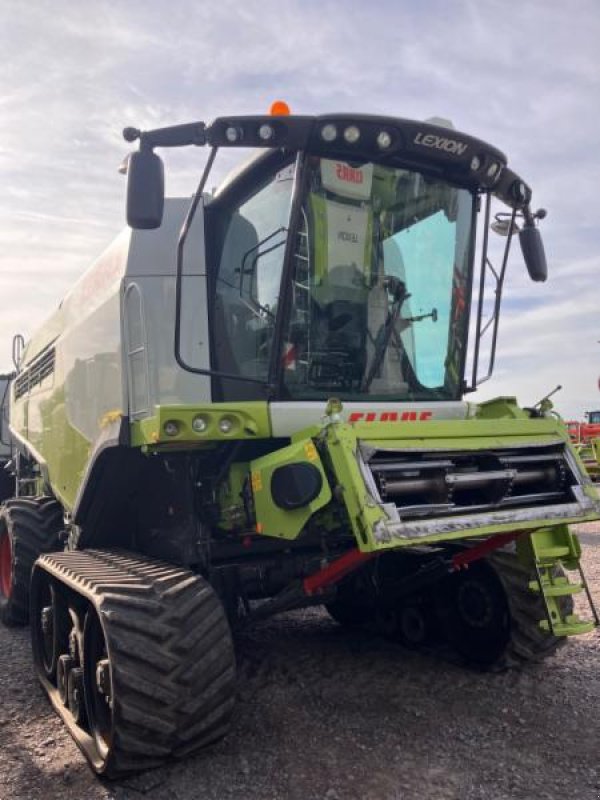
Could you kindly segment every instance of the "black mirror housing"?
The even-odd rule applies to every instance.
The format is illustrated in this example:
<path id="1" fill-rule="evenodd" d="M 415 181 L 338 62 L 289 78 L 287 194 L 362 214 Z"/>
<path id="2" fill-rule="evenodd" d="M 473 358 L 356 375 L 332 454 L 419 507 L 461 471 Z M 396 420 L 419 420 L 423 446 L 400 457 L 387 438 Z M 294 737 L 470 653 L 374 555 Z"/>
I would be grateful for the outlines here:
<path id="1" fill-rule="evenodd" d="M 127 211 L 127 223 L 131 228 L 145 230 L 159 228 L 162 222 L 164 206 L 164 166 L 160 157 L 150 150 L 141 150 L 131 154 L 128 162 Z"/>
<path id="2" fill-rule="evenodd" d="M 519 232 L 519 239 L 522 252 L 529 275 L 532 280 L 538 282 L 543 282 L 547 280 L 548 272 L 543 242 L 539 231 L 534 224 L 526 224 Z"/>

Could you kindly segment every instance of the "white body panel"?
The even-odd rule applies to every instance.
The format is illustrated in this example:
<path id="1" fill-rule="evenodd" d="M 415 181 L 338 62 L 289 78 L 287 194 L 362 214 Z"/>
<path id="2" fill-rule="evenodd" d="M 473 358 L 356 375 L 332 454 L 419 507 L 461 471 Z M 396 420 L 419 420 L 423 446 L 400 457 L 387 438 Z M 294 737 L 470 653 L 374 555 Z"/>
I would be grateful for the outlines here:
<path id="1" fill-rule="evenodd" d="M 163 224 L 159 229 L 148 231 L 124 230 L 74 286 L 50 319 L 35 333 L 27 347 L 11 395 L 11 429 L 44 467 L 45 475 L 66 506 L 71 507 L 92 450 L 105 434 L 108 425 L 122 415 L 138 419 L 153 413 L 155 405 L 170 403 L 204 403 L 210 401 L 210 378 L 181 369 L 174 356 L 176 257 L 179 233 L 190 201 L 186 199 L 166 200 Z M 195 367 L 207 368 L 209 358 L 205 268 L 203 207 L 200 203 L 187 243 L 185 254 L 182 307 L 182 356 Z"/>
<path id="2" fill-rule="evenodd" d="M 429 403 L 425 402 L 344 402 L 341 416 L 344 421 L 366 422 L 447 420 L 452 419 L 466 419 L 469 414 L 469 405 L 466 401 Z M 305 427 L 321 423 L 325 413 L 325 403 L 310 401 L 272 402 L 269 407 L 273 437 L 288 437 Z"/>

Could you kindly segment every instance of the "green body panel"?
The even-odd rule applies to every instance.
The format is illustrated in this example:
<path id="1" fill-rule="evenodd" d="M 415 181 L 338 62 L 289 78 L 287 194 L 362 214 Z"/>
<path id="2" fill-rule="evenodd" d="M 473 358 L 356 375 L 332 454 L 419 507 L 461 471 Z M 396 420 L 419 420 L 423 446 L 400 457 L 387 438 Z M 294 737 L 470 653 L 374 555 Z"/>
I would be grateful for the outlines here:
<path id="1" fill-rule="evenodd" d="M 342 485 L 350 521 L 360 549 L 365 553 L 405 546 L 455 540 L 521 530 L 531 530 L 544 526 L 587 521 L 600 518 L 599 509 L 567 519 L 540 521 L 535 523 L 513 519 L 506 523 L 489 522 L 472 528 L 451 530 L 451 523 L 443 533 L 385 541 L 375 535 L 378 524 L 385 520 L 384 512 L 368 493 L 357 460 L 358 442 L 378 449 L 409 450 L 433 452 L 450 449 L 471 450 L 483 450 L 521 444 L 551 444 L 559 441 L 569 443 L 566 431 L 558 419 L 477 420 L 396 424 L 382 423 L 346 425 L 342 424 L 331 425 L 323 432 L 336 474 Z M 587 486 L 588 495 L 597 503 L 599 494 L 593 487 Z"/>
<path id="2" fill-rule="evenodd" d="M 251 462 L 250 466 L 251 484 L 254 501 L 257 532 L 267 536 L 286 539 L 296 539 L 312 516 L 327 505 L 332 500 L 332 492 L 319 455 L 312 439 L 307 438 Z M 273 473 L 278 467 L 299 463 L 307 463 L 318 469 L 322 478 L 322 487 L 317 497 L 305 506 L 290 510 L 284 510 L 274 502 L 270 489 Z"/>
<path id="3" fill-rule="evenodd" d="M 209 447 L 225 441 L 264 439 L 271 437 L 271 429 L 267 402 L 219 403 L 195 406 L 187 405 L 172 405 L 156 406 L 153 415 L 144 419 L 131 423 L 131 445 L 155 451 L 166 449 L 185 450 L 198 447 Z M 195 431 L 192 426 L 193 420 L 200 416 L 206 423 L 206 429 L 200 432 Z M 176 422 L 178 429 L 177 435 L 168 435 L 165 431 L 166 422 Z M 232 426 L 226 434 L 219 429 L 219 423 L 225 419 Z"/>
<path id="4" fill-rule="evenodd" d="M 53 394 L 39 406 L 42 422 L 41 431 L 30 434 L 30 442 L 39 452 L 44 454 L 49 475 L 52 479 L 52 490 L 65 508 L 72 510 L 87 465 L 92 444 L 69 422 L 63 389 Z"/>
<path id="5" fill-rule="evenodd" d="M 88 463 L 92 446 L 92 439 L 79 429 L 69 412 L 62 360 L 60 352 L 56 356 L 56 370 L 30 393 L 13 405 L 15 412 L 11 421 L 13 431 L 20 440 L 27 442 L 27 447 L 41 467 L 43 482 L 47 484 L 68 512 L 72 510 Z M 103 421 L 98 419 L 98 434 L 102 432 Z"/>
<path id="6" fill-rule="evenodd" d="M 14 382 L 11 400 L 11 429 L 17 439 L 23 443 L 39 465 L 46 482 L 68 512 L 73 509 L 95 443 L 104 436 L 107 414 L 119 419 L 124 413 L 121 354 L 121 325 L 120 300 L 121 282 L 125 267 L 125 255 L 130 234 L 125 234 L 102 255 L 71 289 L 57 310 L 33 336 L 24 352 L 19 372 Z M 17 386 L 29 374 L 35 374 L 37 365 L 50 358 L 51 362 L 43 377 L 32 381 L 27 392 L 17 393 Z"/>
<path id="7" fill-rule="evenodd" d="M 597 615 L 588 593 L 587 598 L 593 614 L 593 619 L 582 620 L 576 613 L 563 613 L 561 599 L 588 591 L 580 566 L 581 546 L 576 535 L 572 533 L 566 525 L 538 530 L 529 535 L 517 538 L 517 552 L 520 560 L 535 573 L 536 579 L 530 582 L 529 591 L 542 596 L 546 610 L 546 619 L 540 621 L 540 628 L 557 636 L 567 636 L 578 635 L 590 632 L 597 626 Z M 564 570 L 579 572 L 580 582 L 571 583 Z"/>
<path id="8" fill-rule="evenodd" d="M 517 418 L 530 420 L 531 415 L 519 406 L 515 397 L 505 396 L 501 396 L 481 403 L 473 407 L 474 416 L 481 419 Z"/>
<path id="9" fill-rule="evenodd" d="M 351 527 L 360 549 L 364 552 L 373 552 L 376 548 L 373 533 L 375 526 L 386 519 L 386 514 L 368 491 L 356 457 L 357 437 L 353 426 L 341 424 L 329 425 L 324 431 L 322 441 L 326 444 L 327 450 L 337 481 L 337 489 L 346 507 Z"/>

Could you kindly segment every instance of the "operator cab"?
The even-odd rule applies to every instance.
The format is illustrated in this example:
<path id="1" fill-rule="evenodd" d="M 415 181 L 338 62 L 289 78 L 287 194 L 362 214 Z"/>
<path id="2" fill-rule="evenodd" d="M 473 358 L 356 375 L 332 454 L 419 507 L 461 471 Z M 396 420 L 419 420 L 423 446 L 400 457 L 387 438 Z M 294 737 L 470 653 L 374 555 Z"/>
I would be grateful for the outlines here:
<path id="1" fill-rule="evenodd" d="M 299 203 L 299 221 L 290 249 L 291 265 L 282 355 L 282 399 L 325 400 L 333 394 L 347 400 L 374 399 L 457 399 L 461 390 L 459 380 L 465 335 L 474 199 L 471 192 L 415 171 L 368 162 L 354 162 L 311 156 L 306 165 Z M 210 212 L 222 233 L 215 243 L 214 323 L 216 370 L 267 380 L 271 361 L 282 278 L 290 229 L 295 163 L 275 167 L 260 180 L 261 164 L 255 167 L 259 186 L 250 196 L 229 204 L 218 196 Z M 239 383 L 229 382 L 227 397 L 245 391 Z"/>
<path id="2" fill-rule="evenodd" d="M 504 154 L 484 142 L 439 125 L 364 115 L 321 117 L 231 117 L 143 133 L 127 128 L 126 139 L 140 139 L 140 150 L 129 158 L 128 219 L 132 227 L 147 228 L 160 226 L 163 199 L 162 164 L 153 151 L 155 147 L 210 144 L 212 148 L 178 245 L 177 308 L 181 308 L 182 254 L 189 226 L 199 206 L 204 209 L 211 369 L 195 367 L 182 357 L 180 312 L 176 312 L 175 358 L 183 369 L 212 376 L 213 401 L 276 400 L 325 401 L 333 395 L 347 401 L 456 401 L 492 374 L 502 286 L 512 234 L 517 230 L 531 279 L 546 279 L 546 264 L 536 223 L 546 212 L 530 212 L 531 189 L 507 167 Z M 219 147 L 261 147 L 264 153 L 226 182 L 204 208 L 202 192 Z M 465 378 L 478 214 L 484 218 L 471 385 Z M 495 271 L 487 255 L 489 227 L 507 237 L 501 269 Z M 491 350 L 488 374 L 479 379 L 479 344 L 491 326 Z M 483 320 L 484 279 L 493 275 L 491 319 Z M 490 202 L 492 195 L 510 208 L 490 222 Z"/>

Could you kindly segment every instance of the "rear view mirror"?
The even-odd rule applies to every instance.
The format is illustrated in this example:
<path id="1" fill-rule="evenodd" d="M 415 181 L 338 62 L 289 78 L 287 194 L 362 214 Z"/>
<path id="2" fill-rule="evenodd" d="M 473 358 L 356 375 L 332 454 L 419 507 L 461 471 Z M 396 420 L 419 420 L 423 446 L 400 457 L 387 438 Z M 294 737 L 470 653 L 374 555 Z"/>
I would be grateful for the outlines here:
<path id="1" fill-rule="evenodd" d="M 127 173 L 128 177 L 127 196 L 127 221 L 129 226 L 135 229 L 154 229 L 160 227 L 162 221 L 164 204 L 164 167 L 161 158 L 150 150 L 141 150 L 131 154 L 128 161 Z"/>
<path id="2" fill-rule="evenodd" d="M 526 224 L 519 232 L 519 239 L 522 252 L 529 275 L 532 280 L 538 282 L 544 282 L 547 278 L 548 272 L 543 243 L 540 233 L 537 227 L 533 224 Z"/>

